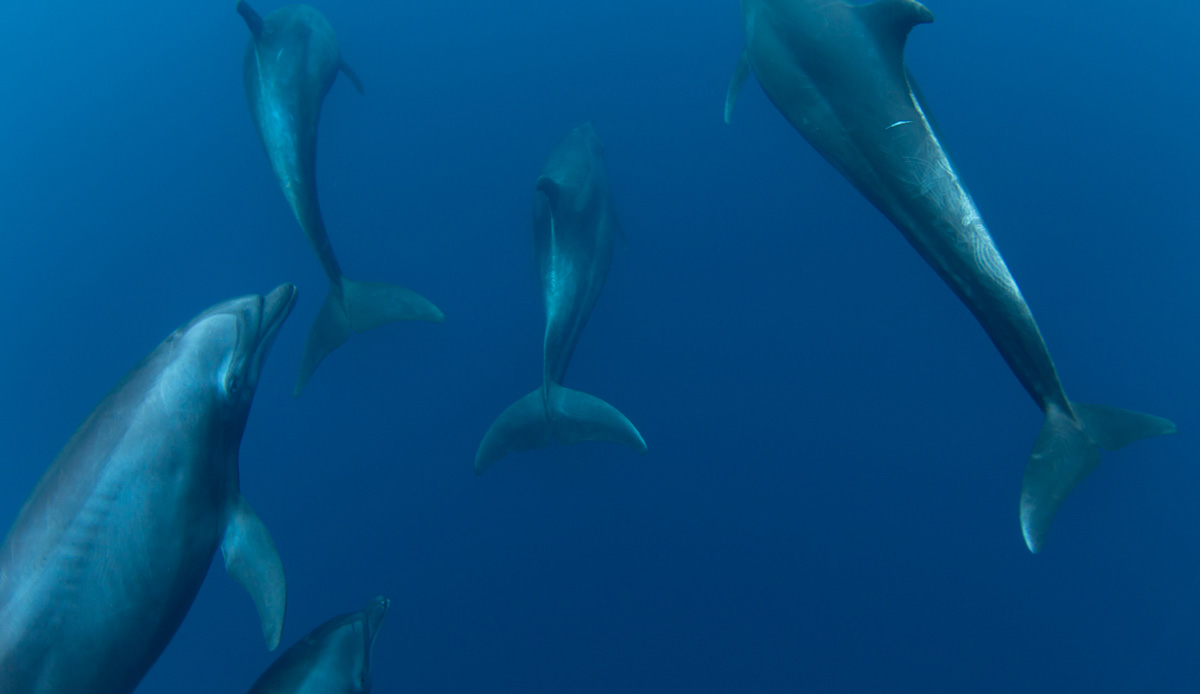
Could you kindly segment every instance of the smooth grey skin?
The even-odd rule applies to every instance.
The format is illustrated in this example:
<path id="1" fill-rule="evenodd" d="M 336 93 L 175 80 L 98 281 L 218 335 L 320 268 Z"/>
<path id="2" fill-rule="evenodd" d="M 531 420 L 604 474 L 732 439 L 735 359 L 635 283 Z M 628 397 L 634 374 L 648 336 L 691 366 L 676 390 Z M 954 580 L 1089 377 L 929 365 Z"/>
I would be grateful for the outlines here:
<path id="1" fill-rule="evenodd" d="M 1100 448 L 1115 449 L 1140 438 L 1176 432 L 1175 425 L 1165 419 L 1108 407 L 1073 402 L 1067 399 L 1035 320 L 965 188 L 942 147 L 925 102 L 904 66 L 903 49 L 912 26 L 933 21 L 931 12 L 915 0 L 881 0 L 860 6 L 837 0 L 741 0 L 746 46 L 730 84 L 724 113 L 727 123 L 739 91 L 751 68 L 771 101 L 795 128 L 872 203 L 883 212 L 974 314 L 1019 380 L 1045 414 L 1045 423 L 1026 468 L 1020 507 L 1023 534 L 1031 552 L 1040 550 L 1051 520 L 1069 491 L 1100 462 Z"/>
<path id="2" fill-rule="evenodd" d="M 373 645 L 390 606 L 390 601 L 383 597 L 376 597 L 361 611 L 338 616 L 324 623 L 288 649 L 265 671 L 249 690 L 248 694 L 368 694 L 371 690 L 371 664 Z"/>
<path id="3" fill-rule="evenodd" d="M 324 97 L 340 71 L 346 74 L 360 93 L 364 91 L 360 80 L 341 58 L 336 36 L 325 17 L 308 5 L 288 5 L 261 18 L 245 1 L 239 1 L 236 8 L 252 33 L 243 60 L 244 88 L 256 131 L 287 200 L 331 283 L 330 291 L 309 333 L 294 392 L 298 397 L 322 359 L 356 333 L 398 320 L 443 321 L 443 313 L 425 298 L 405 288 L 385 283 L 354 281 L 344 277 L 328 236 L 319 207 L 315 175 L 317 126 Z"/>
<path id="4" fill-rule="evenodd" d="M 554 441 L 565 444 L 589 441 L 609 441 L 623 444 L 643 454 L 647 447 L 639 432 L 623 414 L 599 398 L 563 387 L 561 382 L 583 330 L 603 288 L 620 228 L 608 185 L 604 162 L 604 148 L 590 121 L 573 129 L 550 154 L 535 185 L 533 224 L 536 260 L 541 282 L 547 319 L 544 337 L 544 385 L 513 404 L 490 426 L 476 454 L 475 469 L 476 475 L 508 453 L 543 447 Z"/>
<path id="5" fill-rule="evenodd" d="M 228 572 L 249 591 L 257 607 L 269 649 L 278 646 L 285 606 L 285 579 L 271 537 L 238 491 L 238 450 L 263 363 L 295 300 L 295 287 L 285 283 L 266 296 L 248 296 L 215 305 L 172 334 L 119 382 L 74 434 L 28 498 L 0 549 L 0 683 L 5 694 L 118 694 L 131 693 L 170 641 L 192 604 L 219 545 Z"/>

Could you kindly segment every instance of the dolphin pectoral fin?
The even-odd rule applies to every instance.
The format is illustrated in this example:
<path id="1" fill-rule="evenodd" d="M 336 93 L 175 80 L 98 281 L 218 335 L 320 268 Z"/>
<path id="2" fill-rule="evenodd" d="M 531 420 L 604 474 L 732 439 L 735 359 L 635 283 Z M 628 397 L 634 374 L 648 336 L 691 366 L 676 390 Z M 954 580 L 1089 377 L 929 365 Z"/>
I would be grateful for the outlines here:
<path id="1" fill-rule="evenodd" d="M 725 103 L 724 112 L 724 122 L 728 125 L 731 121 L 731 115 L 738 96 L 746 81 L 750 71 L 750 67 L 747 56 L 745 51 L 743 51 L 736 66 L 728 87 Z"/>
<path id="2" fill-rule="evenodd" d="M 1141 438 L 1176 433 L 1177 429 L 1173 423 L 1160 417 L 1104 406 L 1072 403 L 1076 417 L 1054 405 L 1047 409 L 1043 426 L 1027 465 L 1023 480 L 1020 511 L 1022 528 L 1028 548 L 1035 553 L 1041 550 L 1050 522 L 1070 491 L 1097 466 L 1100 459 L 1100 449 L 1114 450 Z"/>
<path id="3" fill-rule="evenodd" d="M 918 24 L 934 22 L 933 14 L 926 7 L 916 0 L 876 0 L 866 4 L 853 6 L 853 9 L 874 34 L 877 42 L 886 49 L 888 56 L 902 65 L 904 47 L 911 29 Z"/>
<path id="4" fill-rule="evenodd" d="M 338 67 L 343 74 L 350 80 L 357 92 L 361 95 L 365 95 L 364 87 L 360 79 L 356 73 L 343 59 L 339 59 Z"/>
<path id="5" fill-rule="evenodd" d="M 332 286 L 308 334 L 294 391 L 294 396 L 299 397 L 317 367 L 326 356 L 346 341 L 352 333 L 349 317 L 344 307 L 342 294 L 336 286 Z"/>
<path id="6" fill-rule="evenodd" d="M 491 425 L 485 435 L 477 451 L 474 468 L 475 474 L 480 474 L 494 462 L 510 453 L 546 447 L 552 440 L 550 426 L 546 416 L 543 392 L 540 388 L 523 397 L 508 407 Z"/>
<path id="7" fill-rule="evenodd" d="M 644 440 L 632 423 L 617 409 L 601 399 L 581 391 L 577 391 L 549 382 L 546 403 L 546 409 L 551 420 L 554 441 L 563 444 L 568 444 L 594 441 L 620 443 L 640 453 L 646 453 L 647 447 Z"/>
<path id="8" fill-rule="evenodd" d="M 1072 402 L 1072 406 L 1086 433 L 1100 448 L 1113 451 L 1140 439 L 1178 433 L 1176 425 L 1169 420 L 1156 416 L 1108 406 Z"/>
<path id="9" fill-rule="evenodd" d="M 239 497 L 236 507 L 232 510 L 221 546 L 227 572 L 250 593 L 259 614 L 263 634 L 269 650 L 276 650 L 280 640 L 286 605 L 286 592 L 285 579 L 280 559 L 268 531 L 243 498 Z"/>
<path id="10" fill-rule="evenodd" d="M 236 7 L 236 11 L 242 16 L 253 35 L 257 37 L 261 35 L 263 27 L 263 21 L 260 15 L 243 0 L 238 0 Z"/>

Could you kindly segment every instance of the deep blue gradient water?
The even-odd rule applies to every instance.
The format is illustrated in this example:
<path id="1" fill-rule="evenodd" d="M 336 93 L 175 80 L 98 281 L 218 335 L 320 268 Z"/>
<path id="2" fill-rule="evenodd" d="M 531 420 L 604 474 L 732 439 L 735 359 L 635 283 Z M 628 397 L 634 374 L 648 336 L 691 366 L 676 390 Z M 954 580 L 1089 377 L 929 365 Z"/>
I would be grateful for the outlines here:
<path id="1" fill-rule="evenodd" d="M 1200 490 L 1197 286 L 1198 4 L 927 2 L 938 21 L 913 30 L 907 60 L 939 120 L 946 143 L 1039 322 L 1070 397 L 1163 415 L 1184 432 L 1112 452 L 1062 507 L 1042 555 L 1028 554 L 1018 529 L 1017 492 L 1042 417 L 973 318 L 895 230 L 784 121 L 751 78 L 729 127 L 721 122 L 725 86 L 743 44 L 736 2 L 319 2 L 368 91 L 362 98 L 341 78 L 326 98 L 319 139 L 319 192 L 332 241 L 348 276 L 410 286 L 446 311 L 444 325 L 395 324 L 355 337 L 324 362 L 300 400 L 290 396 L 304 338 L 328 285 L 270 173 L 244 102 L 240 64 L 248 32 L 230 2 L 133 2 L 6 3 L 0 13 L 4 106 L 0 114 L 0 311 L 6 327 L 0 345 L 0 525 L 6 528 L 59 448 L 113 384 L 172 330 L 217 301 L 295 281 L 302 297 L 268 361 L 241 451 L 241 489 L 274 535 L 289 581 L 283 648 L 329 617 L 385 593 L 394 603 L 375 650 L 376 692 L 1060 692 L 1180 692 L 1200 689 Z M 540 382 L 541 304 L 531 256 L 532 183 L 546 154 L 569 128 L 590 118 L 605 142 L 616 203 L 627 235 L 564 383 L 611 401 L 637 425 L 650 447 L 646 457 L 606 443 L 554 448 L 504 458 L 479 478 L 471 474 L 475 449 L 494 416 Z M 184 625 L 139 692 L 243 692 L 275 656 L 264 649 L 253 604 L 217 561 Z"/>

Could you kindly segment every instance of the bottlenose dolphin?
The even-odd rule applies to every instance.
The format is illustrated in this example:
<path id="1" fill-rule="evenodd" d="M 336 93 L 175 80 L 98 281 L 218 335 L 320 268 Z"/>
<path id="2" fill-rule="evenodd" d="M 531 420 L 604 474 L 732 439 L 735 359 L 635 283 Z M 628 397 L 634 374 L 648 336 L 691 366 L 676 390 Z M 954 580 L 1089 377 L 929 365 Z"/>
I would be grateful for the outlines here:
<path id="1" fill-rule="evenodd" d="M 319 208 L 315 175 L 316 135 L 322 101 L 340 70 L 345 73 L 360 93 L 364 92 L 359 78 L 340 57 L 338 42 L 330 24 L 317 10 L 305 5 L 286 6 L 261 18 L 245 1 L 238 1 L 236 8 L 252 33 L 244 55 L 243 70 L 245 92 L 258 136 L 290 206 L 320 261 L 332 285 L 308 336 L 294 392 L 298 396 L 321 361 L 349 338 L 352 332 L 363 332 L 391 322 L 407 320 L 442 322 L 443 313 L 425 298 L 407 289 L 386 283 L 353 281 L 344 276 L 334 253 Z"/>
<path id="2" fill-rule="evenodd" d="M 270 535 L 239 492 L 238 450 L 264 360 L 295 301 L 295 287 L 285 283 L 266 296 L 249 296 L 217 304 L 172 334 L 119 382 L 74 434 L 32 492 L 0 548 L 0 684 L 5 694 L 124 694 L 132 691 L 168 644 L 192 604 L 219 545 L 227 571 L 249 591 L 259 612 L 263 634 L 272 651 L 278 644 L 285 610 L 285 585 L 281 564 Z"/>
<path id="3" fill-rule="evenodd" d="M 973 313 L 1027 391 L 1045 414 L 1044 424 L 1025 469 L 1019 517 L 1027 546 L 1035 554 L 1042 547 L 1050 522 L 1071 489 L 1099 463 L 1101 448 L 1112 451 L 1138 439 L 1176 432 L 1174 424 L 1160 417 L 1068 400 L 1034 318 L 970 197 L 941 145 L 927 105 L 905 67 L 903 51 L 912 26 L 933 21 L 932 13 L 916 0 L 882 0 L 858 6 L 841 0 L 741 0 L 746 46 L 730 84 L 724 109 L 727 123 L 737 95 L 751 69 L 776 108 L 840 172 L 892 222 Z"/>
<path id="4" fill-rule="evenodd" d="M 647 445 L 631 422 L 619 411 L 599 398 L 560 385 L 580 336 L 603 288 L 620 228 L 606 178 L 603 146 L 590 122 L 577 127 L 560 142 L 548 158 L 535 185 L 533 224 L 536 260 L 544 296 L 546 323 L 543 352 L 544 369 L 542 386 L 511 405 L 491 425 L 478 449 L 475 464 L 476 475 L 508 453 L 544 447 L 552 441 L 565 444 L 589 441 L 612 441 L 645 453 Z"/>
<path id="5" fill-rule="evenodd" d="M 247 694 L 368 694 L 371 690 L 371 657 L 373 645 L 390 605 L 390 600 L 377 596 L 361 611 L 335 617 L 315 629 L 283 653 L 259 678 Z"/>

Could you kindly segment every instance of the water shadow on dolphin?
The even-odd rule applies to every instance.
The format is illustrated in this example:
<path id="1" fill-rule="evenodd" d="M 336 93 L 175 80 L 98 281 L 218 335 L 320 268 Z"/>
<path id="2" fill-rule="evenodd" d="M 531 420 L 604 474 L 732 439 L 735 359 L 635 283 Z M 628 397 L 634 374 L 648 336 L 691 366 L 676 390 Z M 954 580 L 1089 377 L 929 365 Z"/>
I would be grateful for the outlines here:
<path id="1" fill-rule="evenodd" d="M 325 17 L 308 5 L 288 5 L 261 18 L 244 0 L 235 6 L 252 33 L 242 61 L 245 93 L 258 135 L 284 194 L 332 285 L 308 336 L 293 394 L 299 396 L 321 361 L 354 334 L 396 321 L 442 322 L 443 313 L 425 298 L 405 288 L 385 283 L 352 281 L 344 276 L 334 253 L 319 208 L 315 176 L 317 127 L 323 100 L 340 70 L 362 94 L 362 82 L 341 58 L 336 36 Z"/>
<path id="2" fill-rule="evenodd" d="M 497 418 L 482 439 L 475 461 L 475 474 L 481 474 L 490 464 L 509 453 L 540 448 L 554 441 L 564 444 L 592 441 L 617 442 L 643 453 L 647 447 L 639 432 L 621 412 L 596 396 L 562 387 L 561 383 L 580 336 L 603 288 L 620 228 L 606 178 L 603 146 L 590 122 L 573 129 L 551 153 L 535 185 L 533 225 L 536 258 L 543 291 L 547 322 L 544 337 L 544 373 L 542 386 L 514 403 Z"/>
<path id="3" fill-rule="evenodd" d="M 974 314 L 1019 380 L 1045 414 L 1044 424 L 1025 469 L 1020 505 L 1020 519 L 1027 546 L 1033 553 L 1041 549 L 1051 521 L 1069 492 L 1100 462 L 1100 449 L 1114 450 L 1138 439 L 1177 432 L 1174 423 L 1156 416 L 1068 400 L 1031 312 L 941 144 L 927 105 L 904 65 L 904 47 L 913 26 L 934 21 L 931 12 L 915 0 L 882 0 L 857 6 L 840 0 L 741 0 L 746 47 L 731 79 L 725 105 L 725 119 L 728 123 L 737 96 L 751 70 L 774 105 L 803 136 L 870 201 L 885 214 Z"/>
<path id="4" fill-rule="evenodd" d="M 263 363 L 296 298 L 294 286 L 285 283 L 266 296 L 249 296 L 215 305 L 172 334 L 119 382 L 74 434 L 30 495 L 0 548 L 0 683 L 5 694 L 125 694 L 133 690 L 170 641 L 198 593 L 218 546 L 228 572 L 250 592 L 259 613 L 263 635 L 272 651 L 278 644 L 285 612 L 285 582 L 281 564 L 269 533 L 239 492 L 238 451 Z"/>

